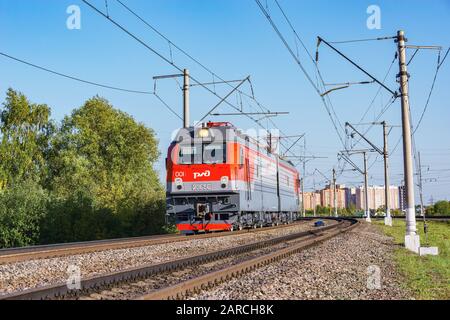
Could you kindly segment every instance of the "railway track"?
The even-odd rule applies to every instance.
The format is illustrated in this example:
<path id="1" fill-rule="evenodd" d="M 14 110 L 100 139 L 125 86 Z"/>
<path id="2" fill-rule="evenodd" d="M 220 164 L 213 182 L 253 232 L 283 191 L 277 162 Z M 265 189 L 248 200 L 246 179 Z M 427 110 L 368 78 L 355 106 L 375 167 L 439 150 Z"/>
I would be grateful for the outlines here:
<path id="1" fill-rule="evenodd" d="M 292 226 L 292 224 L 262 228 L 260 229 L 252 229 L 230 232 L 223 232 L 203 234 L 188 236 L 176 234 L 168 235 L 159 235 L 143 237 L 106 240 L 63 244 L 47 245 L 7 249 L 0 249 L 0 265 L 10 263 L 39 259 L 43 259 L 96 252 L 101 251 L 140 247 L 191 240 L 212 238 L 265 231 L 280 228 L 284 228 Z"/>
<path id="2" fill-rule="evenodd" d="M 4 300 L 37 299 L 128 299 L 160 299 L 179 298 L 204 287 L 219 282 L 282 258 L 330 238 L 357 225 L 357 220 L 339 219 L 337 223 L 328 226 L 243 245 L 236 247 L 175 260 L 158 264 L 148 265 L 119 272 L 83 279 L 80 284 L 81 290 L 70 290 L 65 283 L 56 285 L 32 289 L 0 297 Z"/>

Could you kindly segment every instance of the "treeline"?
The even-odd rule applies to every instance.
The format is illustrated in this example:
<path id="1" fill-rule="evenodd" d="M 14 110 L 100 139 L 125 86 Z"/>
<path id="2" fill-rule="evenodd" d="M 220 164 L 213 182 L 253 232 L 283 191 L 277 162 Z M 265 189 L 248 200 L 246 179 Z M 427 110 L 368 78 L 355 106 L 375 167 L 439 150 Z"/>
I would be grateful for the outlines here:
<path id="1" fill-rule="evenodd" d="M 450 202 L 448 201 L 439 201 L 432 205 L 427 207 L 426 210 L 426 215 L 431 215 L 429 216 L 438 215 L 436 216 L 443 215 L 450 215 Z"/>
<path id="2" fill-rule="evenodd" d="M 446 201 L 438 201 L 433 205 L 426 207 L 426 215 L 431 216 L 439 216 L 450 215 L 450 202 Z M 351 216 L 360 215 L 364 214 L 364 210 L 357 210 L 356 207 L 352 206 L 353 207 L 341 209 L 343 208 L 338 208 L 338 216 Z M 329 216 L 334 214 L 334 209 L 330 207 L 325 207 L 318 205 L 316 208 L 316 215 L 321 216 Z M 382 215 L 386 210 L 383 206 L 376 210 L 371 210 L 371 215 Z M 403 216 L 405 213 L 398 209 L 391 209 L 391 214 L 394 216 Z M 306 210 L 307 215 L 314 215 L 314 210 Z M 416 211 L 418 215 L 420 212 L 420 205 L 416 205 Z"/>
<path id="3" fill-rule="evenodd" d="M 154 132 L 125 113 L 113 108 L 105 99 L 95 96 L 58 123 L 51 119 L 51 110 L 47 105 L 31 103 L 22 93 L 9 89 L 5 101 L 0 110 L 0 247 L 15 247 L 29 245 L 92 240 L 153 234 L 161 232 L 164 227 L 164 213 L 165 209 L 164 192 L 153 166 L 159 155 Z"/>

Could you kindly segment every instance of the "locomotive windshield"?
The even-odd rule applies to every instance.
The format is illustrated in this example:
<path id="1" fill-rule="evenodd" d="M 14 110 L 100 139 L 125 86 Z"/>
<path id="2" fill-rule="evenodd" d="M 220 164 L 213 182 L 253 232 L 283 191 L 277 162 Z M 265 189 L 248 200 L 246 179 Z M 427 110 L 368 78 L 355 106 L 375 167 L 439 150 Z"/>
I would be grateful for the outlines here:
<path id="1" fill-rule="evenodd" d="M 217 143 L 213 144 L 191 145 L 180 145 L 179 152 L 179 157 L 178 164 L 222 164 L 226 163 L 226 144 L 222 143 Z"/>

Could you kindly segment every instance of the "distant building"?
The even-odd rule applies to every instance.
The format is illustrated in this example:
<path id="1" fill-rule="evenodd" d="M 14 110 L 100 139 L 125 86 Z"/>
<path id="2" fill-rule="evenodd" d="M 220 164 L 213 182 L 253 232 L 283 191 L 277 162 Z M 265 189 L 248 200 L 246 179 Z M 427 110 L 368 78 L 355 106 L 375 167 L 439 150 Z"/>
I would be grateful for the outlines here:
<path id="1" fill-rule="evenodd" d="M 327 185 L 326 188 L 320 191 L 321 199 L 321 206 L 326 207 L 334 207 L 334 191 L 332 187 L 333 186 Z M 344 185 L 336 185 L 336 191 L 337 207 L 342 209 L 347 207 L 346 196 L 346 190 Z"/>
<path id="2" fill-rule="evenodd" d="M 371 186 L 368 190 L 368 194 L 369 210 L 377 210 L 380 208 L 385 207 L 385 186 Z M 399 192 L 399 188 L 395 186 L 390 186 L 390 209 L 400 209 Z M 364 187 L 358 187 L 355 192 L 356 194 L 356 208 L 360 210 L 365 210 L 365 192 Z"/>
<path id="3" fill-rule="evenodd" d="M 321 197 L 320 192 L 316 191 L 314 192 L 305 192 L 304 198 L 305 200 L 305 210 L 314 210 L 314 208 L 321 204 Z"/>
<path id="4" fill-rule="evenodd" d="M 346 188 L 345 190 L 346 198 L 346 202 L 347 208 L 353 207 L 356 208 L 356 188 L 352 187 L 353 188 Z"/>
<path id="5" fill-rule="evenodd" d="M 360 187 L 346 188 L 345 185 L 337 185 L 336 189 L 337 207 L 341 209 L 354 207 L 358 210 L 365 210 L 365 192 L 364 187 Z M 328 185 L 323 189 L 313 192 L 305 192 L 304 198 L 305 204 L 305 210 L 312 210 L 317 206 L 334 208 L 334 194 L 332 186 Z M 385 191 L 384 186 L 371 186 L 368 191 L 369 201 L 369 210 L 377 210 L 385 207 Z M 406 202 L 404 187 L 390 186 L 390 209 L 403 209 Z"/>
<path id="6" fill-rule="evenodd" d="M 401 186 L 399 187 L 398 188 L 399 205 L 399 209 L 403 211 L 404 210 L 406 210 L 406 188 L 405 186 Z"/>

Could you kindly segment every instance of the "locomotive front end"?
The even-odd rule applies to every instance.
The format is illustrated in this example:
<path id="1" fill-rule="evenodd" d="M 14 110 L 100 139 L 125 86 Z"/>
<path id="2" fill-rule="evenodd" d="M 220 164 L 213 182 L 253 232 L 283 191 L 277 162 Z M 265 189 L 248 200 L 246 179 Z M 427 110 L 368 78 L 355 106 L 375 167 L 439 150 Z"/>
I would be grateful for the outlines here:
<path id="1" fill-rule="evenodd" d="M 168 156 L 166 160 L 167 172 L 167 216 L 177 225 L 177 229 L 183 233 L 193 233 L 226 230 L 232 230 L 236 215 L 239 211 L 239 198 L 233 173 L 233 168 L 235 156 L 229 141 L 229 131 L 233 129 L 231 125 L 223 123 L 209 123 L 200 127 L 193 127 L 180 130 L 169 148 Z"/>

